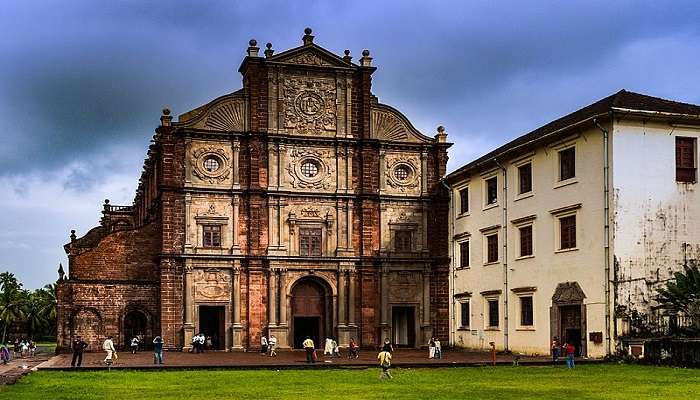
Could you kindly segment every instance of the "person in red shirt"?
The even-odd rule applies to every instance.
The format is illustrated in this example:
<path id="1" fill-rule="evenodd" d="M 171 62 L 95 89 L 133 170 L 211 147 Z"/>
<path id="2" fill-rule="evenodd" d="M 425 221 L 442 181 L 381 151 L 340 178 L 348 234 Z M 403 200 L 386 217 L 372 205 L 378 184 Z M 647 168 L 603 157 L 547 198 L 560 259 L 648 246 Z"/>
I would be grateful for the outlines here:
<path id="1" fill-rule="evenodd" d="M 574 345 L 570 343 L 566 343 L 565 346 L 566 359 L 566 363 L 568 368 L 571 369 L 575 367 L 574 358 L 575 349 Z"/>

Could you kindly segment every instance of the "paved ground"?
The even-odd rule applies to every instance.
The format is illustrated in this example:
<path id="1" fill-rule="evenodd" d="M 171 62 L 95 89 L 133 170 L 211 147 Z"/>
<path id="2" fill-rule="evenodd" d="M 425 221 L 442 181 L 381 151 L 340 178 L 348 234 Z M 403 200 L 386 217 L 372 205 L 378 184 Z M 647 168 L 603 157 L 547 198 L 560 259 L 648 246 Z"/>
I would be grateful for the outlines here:
<path id="1" fill-rule="evenodd" d="M 33 368 L 40 364 L 49 360 L 49 356 L 44 354 L 39 354 L 34 357 L 31 357 L 14 359 L 7 364 L 0 363 L 0 384 L 11 384 L 13 383 L 22 376 L 30 372 L 32 368 Z"/>
<path id="2" fill-rule="evenodd" d="M 309 367 L 354 368 L 363 368 L 376 366 L 376 351 L 361 351 L 359 359 L 333 358 L 320 356 L 315 366 L 306 364 L 304 351 L 294 351 L 280 351 L 278 357 L 267 357 L 255 352 L 208 352 L 201 354 L 174 352 L 165 352 L 164 365 L 154 365 L 152 353 L 147 351 L 132 354 L 128 352 L 120 352 L 118 361 L 111 368 L 238 368 L 242 369 L 265 368 L 304 368 Z M 427 350 L 400 350 L 395 351 L 392 364 L 397 367 L 425 367 L 477 365 L 491 363 L 490 354 L 483 352 L 445 351 L 442 360 L 427 359 Z M 63 369 L 70 368 L 71 354 L 61 354 L 40 365 L 38 369 Z M 101 353 L 84 353 L 83 369 L 105 368 L 103 361 L 105 354 Z M 520 364 L 547 364 L 551 361 L 546 357 L 524 357 L 520 359 Z M 496 360 L 500 364 L 512 364 L 514 355 L 499 355 Z"/>

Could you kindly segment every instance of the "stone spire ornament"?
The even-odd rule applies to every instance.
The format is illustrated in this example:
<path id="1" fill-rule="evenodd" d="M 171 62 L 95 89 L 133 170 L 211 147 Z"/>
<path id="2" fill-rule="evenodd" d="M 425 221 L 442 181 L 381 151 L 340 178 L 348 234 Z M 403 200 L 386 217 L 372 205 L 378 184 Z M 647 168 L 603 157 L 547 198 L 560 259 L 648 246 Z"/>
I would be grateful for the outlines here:
<path id="1" fill-rule="evenodd" d="M 264 54 L 266 58 L 270 58 L 274 53 L 274 51 L 272 48 L 272 43 L 268 42 L 266 45 L 266 49 L 264 52 Z"/>
<path id="2" fill-rule="evenodd" d="M 59 278 L 58 280 L 60 281 L 64 280 L 65 273 L 63 268 L 62 263 L 59 263 L 58 272 Z"/>
<path id="3" fill-rule="evenodd" d="M 313 41 L 315 36 L 311 35 L 312 31 L 312 29 L 308 27 L 304 30 L 305 35 L 302 38 L 304 46 L 307 46 L 313 44 Z"/>
<path id="4" fill-rule="evenodd" d="M 435 135 L 435 139 L 436 139 L 438 143 L 445 143 L 447 140 L 447 135 L 445 132 L 445 128 L 442 126 L 438 126 L 437 129 L 437 134 Z"/>
<path id="5" fill-rule="evenodd" d="M 348 49 L 344 50 L 344 55 L 343 60 L 349 63 L 351 62 L 352 58 L 350 55 L 350 51 L 351 50 Z"/>
<path id="6" fill-rule="evenodd" d="M 249 46 L 247 49 L 247 53 L 248 57 L 258 57 L 259 48 L 257 46 L 257 42 L 254 38 L 249 41 Z"/>
<path id="7" fill-rule="evenodd" d="M 360 60 L 360 65 L 364 67 L 371 67 L 372 57 L 370 57 L 370 50 L 366 49 L 362 51 L 362 57 Z"/>

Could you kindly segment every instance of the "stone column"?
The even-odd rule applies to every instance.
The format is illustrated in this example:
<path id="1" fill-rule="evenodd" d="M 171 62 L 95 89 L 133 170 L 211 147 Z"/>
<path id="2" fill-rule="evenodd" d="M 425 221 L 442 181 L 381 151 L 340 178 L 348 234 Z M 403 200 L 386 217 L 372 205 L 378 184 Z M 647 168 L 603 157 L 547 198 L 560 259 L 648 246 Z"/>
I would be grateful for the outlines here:
<path id="1" fill-rule="evenodd" d="M 422 196 L 426 196 L 428 194 L 427 181 L 428 177 L 427 170 L 427 153 L 425 150 L 421 152 L 421 172 L 420 170 L 421 178 L 421 192 Z"/>
<path id="2" fill-rule="evenodd" d="M 193 228 L 190 223 L 190 219 L 192 198 L 190 193 L 186 193 L 185 196 L 185 251 L 188 252 L 188 250 L 192 248 L 191 239 L 191 232 Z M 195 226 L 196 228 L 196 223 Z"/>
<path id="3" fill-rule="evenodd" d="M 269 240 L 268 247 L 275 247 L 278 242 L 277 233 L 277 229 L 275 229 L 275 198 L 271 196 L 268 199 L 268 212 Z"/>
<path id="4" fill-rule="evenodd" d="M 232 244 L 234 248 L 239 248 L 239 229 L 238 225 L 239 223 L 239 219 L 240 199 L 238 195 L 234 195 L 233 202 L 233 212 L 232 235 Z"/>
<path id="5" fill-rule="evenodd" d="M 193 270 L 191 265 L 186 265 L 185 269 L 184 284 L 184 291 L 183 295 L 184 299 L 184 346 L 183 350 L 188 350 L 191 348 L 192 338 L 194 333 L 193 312 Z"/>
<path id="6" fill-rule="evenodd" d="M 346 325 L 346 309 L 347 305 L 346 296 L 346 271 L 343 269 L 341 269 L 338 274 L 338 326 L 340 327 Z"/>
<path id="7" fill-rule="evenodd" d="M 353 204 L 352 200 L 348 200 L 347 211 L 347 249 L 351 250 L 353 247 L 353 209 L 352 211 Z"/>
<path id="8" fill-rule="evenodd" d="M 425 266 L 423 273 L 423 315 L 421 327 L 422 337 L 422 343 L 427 343 L 433 334 L 430 317 L 431 310 L 430 299 L 430 266 Z"/>
<path id="9" fill-rule="evenodd" d="M 242 341 L 241 309 L 240 290 L 241 292 L 240 281 L 240 270 L 239 265 L 240 261 L 235 261 L 236 265 L 233 270 L 233 282 L 232 286 L 233 294 L 232 321 L 233 319 L 232 328 L 232 345 L 231 350 L 238 351 L 243 350 Z"/>
<path id="10" fill-rule="evenodd" d="M 385 189 L 386 181 L 384 177 L 385 173 L 385 149 L 384 151 L 383 149 L 379 151 L 379 175 L 380 187 L 380 191 L 384 191 Z"/>
<path id="11" fill-rule="evenodd" d="M 381 321 L 382 325 L 389 325 L 389 305 L 388 307 L 389 299 L 389 273 L 387 267 L 382 267 L 381 272 Z"/>
<path id="12" fill-rule="evenodd" d="M 280 270 L 279 284 L 280 288 L 280 316 L 279 321 L 280 325 L 287 326 L 287 297 L 285 287 L 286 289 L 286 269 Z"/>
<path id="13" fill-rule="evenodd" d="M 356 271 L 349 271 L 348 294 L 348 325 L 355 325 L 355 299 Z"/>
<path id="14" fill-rule="evenodd" d="M 276 276 L 276 271 L 272 269 L 269 270 L 268 289 L 268 326 L 273 326 L 277 325 L 276 305 L 277 301 L 277 291 L 276 285 L 277 281 Z"/>
<path id="15" fill-rule="evenodd" d="M 240 145 L 237 139 L 233 142 L 233 185 L 237 187 L 240 185 L 239 160 L 240 149 Z"/>

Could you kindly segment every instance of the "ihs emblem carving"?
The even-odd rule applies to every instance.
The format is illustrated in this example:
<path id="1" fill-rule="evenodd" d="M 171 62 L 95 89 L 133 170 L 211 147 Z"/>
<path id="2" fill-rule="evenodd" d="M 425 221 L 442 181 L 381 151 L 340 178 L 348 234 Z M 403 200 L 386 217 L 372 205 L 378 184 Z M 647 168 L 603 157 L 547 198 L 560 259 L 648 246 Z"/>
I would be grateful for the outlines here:
<path id="1" fill-rule="evenodd" d="M 307 78 L 287 77 L 284 81 L 283 89 L 284 95 L 284 127 L 292 129 L 297 133 L 308 134 L 318 133 L 320 131 L 335 131 L 337 119 L 336 102 L 336 85 L 334 80 L 318 78 L 312 79 Z"/>

